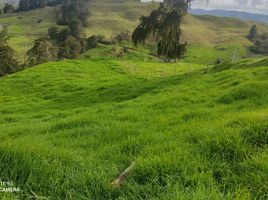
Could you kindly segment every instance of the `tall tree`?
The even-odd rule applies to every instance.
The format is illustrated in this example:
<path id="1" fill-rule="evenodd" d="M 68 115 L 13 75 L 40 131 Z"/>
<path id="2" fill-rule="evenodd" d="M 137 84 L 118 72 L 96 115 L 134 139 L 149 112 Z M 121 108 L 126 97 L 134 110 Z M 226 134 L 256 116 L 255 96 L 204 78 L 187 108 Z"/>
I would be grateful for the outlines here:
<path id="1" fill-rule="evenodd" d="M 50 61 L 54 61 L 58 59 L 57 58 L 58 48 L 54 45 L 46 38 L 40 38 L 36 40 L 33 47 L 27 52 L 28 60 L 30 65 L 38 64 Z"/>
<path id="2" fill-rule="evenodd" d="M 8 29 L 9 28 L 5 27 L 1 30 L 0 31 L 0 76 L 11 73 L 16 71 L 18 67 L 18 64 L 15 58 L 15 54 L 13 49 L 7 45 L 7 41 L 9 38 L 8 33 Z"/>
<path id="3" fill-rule="evenodd" d="M 258 32 L 257 27 L 256 25 L 253 25 L 250 29 L 248 37 L 248 39 L 252 40 L 253 39 L 256 37 Z"/>
<path id="4" fill-rule="evenodd" d="M 180 26 L 181 26 L 182 17 L 187 14 L 188 9 L 192 0 L 165 0 L 160 5 L 158 9 L 152 11 L 148 17 L 143 16 L 140 20 L 141 22 L 139 26 L 135 29 L 132 36 L 132 40 L 135 45 L 141 44 L 145 44 L 147 39 L 151 37 L 157 42 L 157 55 L 161 57 L 173 58 L 177 58 L 179 59 L 183 56 L 186 51 L 186 43 L 180 43 L 181 35 L 181 30 Z"/>
<path id="5" fill-rule="evenodd" d="M 6 13 L 12 13 L 16 11 L 15 7 L 11 4 L 6 3 L 3 9 L 3 12 Z"/>
<path id="6" fill-rule="evenodd" d="M 0 44 L 6 44 L 7 40 L 9 39 L 8 30 L 8 26 L 4 26 L 2 29 L 1 31 L 0 29 Z"/>

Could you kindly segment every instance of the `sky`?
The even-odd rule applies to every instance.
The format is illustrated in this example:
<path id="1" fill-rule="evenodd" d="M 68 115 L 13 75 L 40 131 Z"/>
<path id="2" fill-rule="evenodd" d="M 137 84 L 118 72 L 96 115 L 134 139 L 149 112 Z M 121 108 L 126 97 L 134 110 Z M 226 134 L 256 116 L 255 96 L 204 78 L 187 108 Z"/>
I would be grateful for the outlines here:
<path id="1" fill-rule="evenodd" d="M 192 8 L 214 9 L 226 9 L 243 11 L 255 13 L 259 13 L 268 15 L 268 0 L 209 0 L 209 3 L 206 3 L 205 0 L 194 0 L 196 1 L 192 3 Z M 150 0 L 141 0 L 144 1 L 152 1 Z M 162 1 L 160 0 L 155 0 L 158 1 Z"/>

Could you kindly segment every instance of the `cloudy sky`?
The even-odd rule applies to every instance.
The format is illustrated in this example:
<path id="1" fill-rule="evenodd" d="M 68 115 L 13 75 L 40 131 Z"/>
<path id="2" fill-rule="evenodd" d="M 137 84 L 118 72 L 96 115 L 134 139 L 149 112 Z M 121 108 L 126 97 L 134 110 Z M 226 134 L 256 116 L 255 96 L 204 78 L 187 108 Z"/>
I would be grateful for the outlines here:
<path id="1" fill-rule="evenodd" d="M 195 0 L 195 1 L 192 5 L 193 8 L 197 8 L 214 9 L 218 8 L 221 9 L 229 9 L 245 11 L 249 12 L 267 14 L 268 16 L 268 0 L 209 0 L 209 4 L 205 3 L 205 0 Z M 141 0 L 144 1 L 152 1 L 150 0 Z M 155 0 L 158 1 L 162 1 L 160 0 Z"/>

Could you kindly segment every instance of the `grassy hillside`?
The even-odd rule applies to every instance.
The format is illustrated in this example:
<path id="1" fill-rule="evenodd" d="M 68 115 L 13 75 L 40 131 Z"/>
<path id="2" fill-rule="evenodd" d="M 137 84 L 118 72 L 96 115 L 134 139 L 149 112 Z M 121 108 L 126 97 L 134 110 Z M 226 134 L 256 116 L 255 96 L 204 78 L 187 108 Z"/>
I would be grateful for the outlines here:
<path id="1" fill-rule="evenodd" d="M 243 60 L 238 63 L 228 63 L 212 68 L 198 64 L 169 64 L 150 61 L 143 62 L 132 52 L 127 59 L 119 60 L 96 58 L 43 64 L 0 79 L 0 176 L 2 180 L 13 181 L 15 185 L 21 189 L 20 193 L 6 194 L 0 193 L 2 199 L 152 199 L 267 199 L 268 189 L 267 147 L 268 113 L 268 60 L 256 59 Z M 134 161 L 136 166 L 122 187 L 113 190 L 111 182 Z"/>
<path id="2" fill-rule="evenodd" d="M 252 44 L 244 37 L 248 34 L 249 28 L 254 24 L 251 22 L 246 22 L 234 19 L 228 19 L 205 16 L 193 16 L 189 15 L 184 19 L 183 31 L 185 40 L 191 45 L 192 52 L 202 51 L 202 49 L 196 48 L 196 45 L 207 48 L 209 47 L 211 52 L 216 52 L 215 49 L 222 48 L 222 44 L 226 49 L 232 49 L 232 52 L 237 51 L 242 55 L 244 54 L 244 46 L 248 46 Z M 105 35 L 107 38 L 124 31 L 130 31 L 132 32 L 137 25 L 140 16 L 149 14 L 152 9 L 157 6 L 157 4 L 153 5 L 152 3 L 143 4 L 136 0 L 121 1 L 111 0 L 107 0 L 103 1 L 94 1 L 89 5 L 90 9 L 89 25 L 84 32 L 87 36 L 95 34 Z M 12 33 L 12 38 L 10 41 L 11 44 L 17 52 L 20 61 L 24 61 L 24 56 L 27 50 L 32 46 L 33 40 L 40 36 L 38 34 L 45 34 L 48 28 L 56 24 L 56 17 L 59 7 L 54 8 L 45 8 L 27 12 L 4 15 L 0 16 L 0 24 L 6 24 L 10 25 L 10 33 Z M 257 24 L 260 32 L 268 31 L 268 25 L 262 24 Z M 43 19 L 41 23 L 37 23 L 39 19 Z M 233 50 L 235 46 L 237 49 Z"/>
<path id="3" fill-rule="evenodd" d="M 0 25 L 9 25 L 9 31 L 11 38 L 9 41 L 10 44 L 16 51 L 20 61 L 24 60 L 24 55 L 33 45 L 34 40 L 46 33 L 51 26 L 56 24 L 55 20 L 56 18 L 57 8 L 46 7 L 48 8 L 37 9 L 30 11 L 18 13 L 0 15 Z M 39 20 L 42 20 L 42 22 L 38 23 Z"/>

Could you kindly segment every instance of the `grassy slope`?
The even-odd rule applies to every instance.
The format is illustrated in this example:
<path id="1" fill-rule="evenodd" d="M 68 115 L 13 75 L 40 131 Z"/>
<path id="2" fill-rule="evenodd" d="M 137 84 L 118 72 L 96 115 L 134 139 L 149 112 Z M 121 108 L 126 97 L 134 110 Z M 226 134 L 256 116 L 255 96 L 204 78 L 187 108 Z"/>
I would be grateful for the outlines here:
<path id="1" fill-rule="evenodd" d="M 190 15 L 185 19 L 183 27 L 185 39 L 192 45 L 191 48 L 193 52 L 201 51 L 206 54 L 205 57 L 207 57 L 206 61 L 212 58 L 211 55 L 216 53 L 214 46 L 224 46 L 229 49 L 226 51 L 232 52 L 236 51 L 239 56 L 245 54 L 244 46 L 249 46 L 250 42 L 245 37 L 253 23 L 240 21 L 235 19 L 228 19 L 213 17 L 195 17 Z M 132 31 L 138 23 L 138 20 L 141 15 L 147 15 L 157 4 L 153 6 L 151 3 L 146 4 L 142 4 L 138 1 L 132 0 L 125 1 L 118 3 L 114 0 L 107 0 L 103 1 L 93 1 L 90 6 L 91 15 L 89 18 L 89 25 L 85 32 L 87 35 L 96 34 L 106 35 L 108 37 L 112 36 L 123 31 Z M 56 24 L 56 16 L 58 8 L 46 8 L 28 12 L 5 15 L 0 16 L 0 24 L 10 24 L 10 32 L 18 34 L 41 33 L 46 33 L 48 28 Z M 39 36 L 14 35 L 10 41 L 11 44 L 17 52 L 21 62 L 24 58 L 25 52 L 32 46 L 33 40 Z M 258 24 L 259 32 L 268 31 L 268 26 L 264 24 Z M 39 25 L 37 22 L 40 18 L 44 20 Z M 195 61 L 200 62 L 201 57 L 197 57 Z M 205 46 L 205 50 L 209 47 L 210 53 L 207 51 L 203 51 Z M 221 51 L 217 57 L 221 57 Z"/>
<path id="2" fill-rule="evenodd" d="M 56 13 L 58 8 L 51 8 L 47 7 L 47 8 L 33 10 L 31 11 L 12 14 L 6 14 L 0 16 L 0 24 L 9 25 L 9 33 L 11 34 L 10 45 L 16 50 L 18 57 L 19 55 L 19 60 L 23 60 L 25 55 L 26 51 L 32 47 L 33 43 L 36 38 L 41 37 L 38 34 L 42 34 L 47 33 L 48 28 L 55 24 Z M 44 20 L 40 23 L 37 23 L 40 19 Z M 38 35 L 30 35 L 32 34 L 36 34 Z"/>
<path id="3" fill-rule="evenodd" d="M 12 181 L 23 190 L 20 196 L 6 194 L 7 199 L 28 197 L 37 198 L 45 197 L 53 199 L 196 199 L 240 199 L 266 198 L 268 191 L 267 154 L 268 80 L 267 61 L 246 60 L 234 65 L 221 66 L 204 74 L 206 66 L 189 64 L 170 64 L 151 62 L 143 62 L 133 59 L 119 60 L 101 59 L 64 61 L 57 63 L 47 63 L 0 79 L 0 177 Z M 138 162 L 137 167 L 120 189 L 112 189 L 110 183 L 134 161 Z"/>

